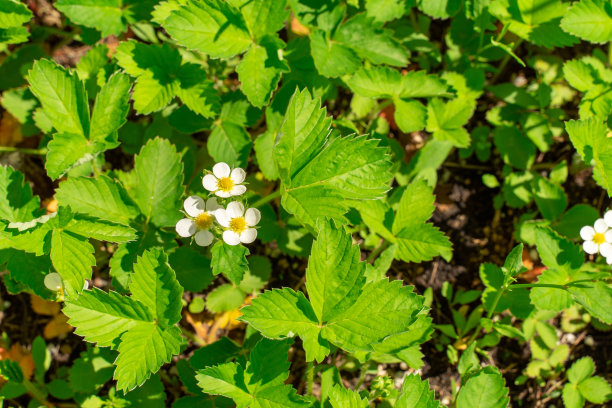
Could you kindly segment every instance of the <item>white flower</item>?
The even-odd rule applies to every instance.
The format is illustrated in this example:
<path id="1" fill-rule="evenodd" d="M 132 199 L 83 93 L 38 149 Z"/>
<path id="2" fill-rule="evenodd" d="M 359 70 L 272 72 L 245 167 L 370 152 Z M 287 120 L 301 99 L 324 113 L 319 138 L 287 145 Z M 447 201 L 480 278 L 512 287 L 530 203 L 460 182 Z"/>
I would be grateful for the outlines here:
<path id="1" fill-rule="evenodd" d="M 236 168 L 231 170 L 229 165 L 223 162 L 221 162 L 214 165 L 212 169 L 213 174 L 208 174 L 203 177 L 202 183 L 205 189 L 214 193 L 218 196 L 224 198 L 228 198 L 232 196 L 237 196 L 243 194 L 246 190 L 246 186 L 241 184 L 245 180 L 246 172 L 240 168 Z"/>
<path id="2" fill-rule="evenodd" d="M 595 254 L 598 252 L 603 256 L 607 258 L 612 256 L 612 230 L 608 230 L 608 224 L 602 219 L 597 219 L 593 227 L 589 226 L 584 226 L 580 231 L 580 235 L 584 241 L 583 246 L 584 251 L 589 254 Z"/>
<path id="3" fill-rule="evenodd" d="M 234 201 L 228 204 L 227 209 L 220 209 L 215 212 L 216 219 L 219 224 L 226 229 L 223 233 L 223 240 L 230 245 L 236 245 L 242 242 L 246 244 L 251 243 L 257 238 L 257 230 L 253 227 L 257 225 L 261 217 L 260 211 L 254 208 L 250 208 L 245 211 L 244 206 L 239 202 Z"/>
<path id="4" fill-rule="evenodd" d="M 214 218 L 214 214 L 220 207 L 215 198 L 210 198 L 205 202 L 200 196 L 188 196 L 184 203 L 184 210 L 190 218 L 184 218 L 178 221 L 176 225 L 176 230 L 179 236 L 184 237 L 189 237 L 194 236 L 196 244 L 203 246 L 207 246 L 211 244 L 213 240 L 213 235 L 209 230 L 213 223 Z"/>
<path id="5" fill-rule="evenodd" d="M 612 228 L 612 210 L 610 210 L 605 213 L 603 218 L 608 227 L 608 228 Z"/>

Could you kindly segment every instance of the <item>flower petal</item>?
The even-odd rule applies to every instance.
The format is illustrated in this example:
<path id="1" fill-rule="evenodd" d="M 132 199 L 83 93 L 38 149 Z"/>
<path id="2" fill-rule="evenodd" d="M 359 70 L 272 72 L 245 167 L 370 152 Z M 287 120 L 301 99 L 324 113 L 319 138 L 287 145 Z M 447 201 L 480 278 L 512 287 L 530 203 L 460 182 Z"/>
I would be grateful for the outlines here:
<path id="1" fill-rule="evenodd" d="M 228 228 L 229 226 L 230 220 L 229 215 L 228 215 L 226 210 L 222 208 L 220 208 L 216 210 L 214 214 L 217 221 L 222 227 Z"/>
<path id="2" fill-rule="evenodd" d="M 231 196 L 237 196 L 245 193 L 246 191 L 246 186 L 242 185 L 234 185 L 231 190 L 230 193 Z"/>
<path id="3" fill-rule="evenodd" d="M 607 258 L 611 256 L 612 256 L 612 245 L 609 243 L 604 243 L 600 245 L 599 246 L 599 251 L 601 255 Z"/>
<path id="4" fill-rule="evenodd" d="M 176 231 L 179 236 L 184 237 L 190 237 L 196 232 L 197 228 L 196 223 L 192 220 L 187 218 L 183 218 L 177 222 L 176 227 Z"/>
<path id="5" fill-rule="evenodd" d="M 190 216 L 195 218 L 203 212 L 205 211 L 205 203 L 202 198 L 198 196 L 193 195 L 186 198 L 184 202 L 184 208 L 186 213 Z"/>
<path id="6" fill-rule="evenodd" d="M 238 234 L 232 231 L 228 230 L 223 232 L 223 240 L 229 245 L 238 245 L 240 242 L 240 238 Z"/>
<path id="7" fill-rule="evenodd" d="M 253 226 L 257 225 L 261 218 L 261 214 L 260 211 L 255 208 L 250 208 L 246 210 L 245 215 L 245 220 L 248 226 Z"/>
<path id="8" fill-rule="evenodd" d="M 586 253 L 589 254 L 596 254 L 598 251 L 598 245 L 593 241 L 588 240 L 590 241 L 585 241 L 583 244 L 583 248 Z"/>
<path id="9" fill-rule="evenodd" d="M 245 210 L 243 205 L 239 202 L 235 201 L 228 203 L 226 210 L 230 219 L 243 216 Z"/>
<path id="10" fill-rule="evenodd" d="M 608 228 L 608 226 L 604 220 L 605 219 L 599 218 L 601 219 L 596 220 L 594 226 L 595 231 L 598 233 L 605 233 Z"/>
<path id="11" fill-rule="evenodd" d="M 221 190 L 219 190 L 215 192 L 215 195 L 222 198 L 227 198 L 231 197 L 231 196 L 230 192 L 226 192 Z"/>
<path id="12" fill-rule="evenodd" d="M 608 265 L 612 265 L 612 257 L 608 257 L 607 259 L 606 257 L 606 261 Z"/>
<path id="13" fill-rule="evenodd" d="M 229 165 L 223 162 L 218 162 L 220 163 L 215 164 L 212 169 L 213 174 L 218 178 L 222 178 L 231 176 L 230 175 L 230 170 L 231 170 Z"/>
<path id="14" fill-rule="evenodd" d="M 230 179 L 236 184 L 240 184 L 244 181 L 246 176 L 246 172 L 242 169 L 240 168 L 236 168 L 231 171 Z"/>
<path id="15" fill-rule="evenodd" d="M 205 207 L 206 207 L 206 211 L 210 212 L 212 214 L 217 210 L 220 208 L 222 208 L 218 203 L 216 197 L 211 197 L 213 198 L 207 199 Z"/>
<path id="16" fill-rule="evenodd" d="M 214 237 L 213 235 L 210 231 L 206 230 L 200 230 L 194 236 L 196 244 L 200 246 L 209 246 L 212 242 Z"/>
<path id="17" fill-rule="evenodd" d="M 604 220 L 608 226 L 608 227 L 612 228 L 612 210 L 608 211 L 604 214 Z"/>
<path id="18" fill-rule="evenodd" d="M 203 177 L 202 183 L 204 188 L 209 191 L 214 191 L 218 190 L 218 181 L 216 177 L 210 174 L 208 174 Z"/>
<path id="19" fill-rule="evenodd" d="M 253 228 L 247 228 L 247 229 L 243 231 L 240 235 L 240 241 L 243 243 L 247 244 L 251 243 L 256 239 L 257 235 L 257 230 Z"/>
<path id="20" fill-rule="evenodd" d="M 580 233 L 581 238 L 586 241 L 591 240 L 592 240 L 595 234 L 595 231 L 593 227 L 589 226 L 585 226 L 581 228 Z"/>
<path id="21" fill-rule="evenodd" d="M 611 243 L 612 245 L 612 230 L 610 230 L 606 232 L 604 236 L 606 242 Z"/>

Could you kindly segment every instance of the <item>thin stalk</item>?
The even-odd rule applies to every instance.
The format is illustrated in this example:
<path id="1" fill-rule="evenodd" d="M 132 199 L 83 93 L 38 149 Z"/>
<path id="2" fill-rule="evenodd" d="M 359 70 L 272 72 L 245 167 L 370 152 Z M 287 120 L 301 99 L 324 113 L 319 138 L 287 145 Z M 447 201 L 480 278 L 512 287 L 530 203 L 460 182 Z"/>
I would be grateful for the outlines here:
<path id="1" fill-rule="evenodd" d="M 201 347 L 205 346 L 208 344 L 206 342 L 185 328 L 184 327 L 180 327 L 182 334 L 186 337 L 191 340 L 196 344 Z"/>
<path id="2" fill-rule="evenodd" d="M 250 206 L 256 208 L 260 207 L 269 202 L 279 197 L 280 197 L 281 193 L 280 189 L 273 192 L 257 201 L 253 204 Z"/>
<path id="3" fill-rule="evenodd" d="M 355 391 L 359 391 L 360 388 L 363 384 L 364 383 L 367 372 L 368 366 L 369 368 L 369 360 L 362 365 L 360 373 L 360 376 L 354 388 Z"/>
<path id="4" fill-rule="evenodd" d="M 47 148 L 37 149 L 24 148 L 16 147 L 4 146 L 0 146 L 0 152 L 20 152 L 24 154 L 41 155 L 46 155 L 47 151 Z"/>
<path id="5" fill-rule="evenodd" d="M 53 407 L 53 405 L 48 401 L 47 401 L 45 397 L 41 392 L 34 384 L 29 381 L 25 379 L 24 379 L 22 383 L 30 395 L 39 402 L 46 407 Z"/>
<path id="6" fill-rule="evenodd" d="M 389 241 L 383 239 L 383 240 L 368 256 L 365 262 L 372 263 L 376 257 L 390 245 Z"/>
<path id="7" fill-rule="evenodd" d="M 510 54 L 506 54 L 501 63 L 498 69 L 498 72 L 495 74 L 490 83 L 491 85 L 496 83 L 499 78 L 502 74 L 506 66 L 512 57 Z M 513 52 L 523 41 L 522 39 L 518 39 L 512 48 Z"/>
<path id="8" fill-rule="evenodd" d="M 308 361 L 310 362 L 307 362 L 306 374 L 307 388 L 307 394 L 312 396 L 313 392 L 314 374 L 314 362 L 312 361 Z"/>

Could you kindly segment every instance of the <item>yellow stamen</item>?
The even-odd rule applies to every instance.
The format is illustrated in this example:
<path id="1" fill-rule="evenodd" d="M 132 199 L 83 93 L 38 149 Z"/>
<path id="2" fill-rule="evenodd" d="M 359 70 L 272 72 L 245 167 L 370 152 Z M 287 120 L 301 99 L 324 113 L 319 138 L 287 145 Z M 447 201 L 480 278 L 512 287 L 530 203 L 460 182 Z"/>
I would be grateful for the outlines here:
<path id="1" fill-rule="evenodd" d="M 246 220 L 241 216 L 239 217 L 233 218 L 230 222 L 229 227 L 232 231 L 239 234 L 243 232 L 246 228 Z"/>
<path id="2" fill-rule="evenodd" d="M 227 177 L 223 177 L 218 180 L 218 188 L 223 191 L 229 193 L 232 189 L 234 185 L 234 183 L 231 178 Z"/>
<path id="3" fill-rule="evenodd" d="M 600 245 L 604 243 L 605 243 L 605 235 L 602 233 L 595 233 L 594 237 L 593 235 L 593 240 L 596 244 Z"/>
<path id="4" fill-rule="evenodd" d="M 196 218 L 195 222 L 198 228 L 203 230 L 211 227 L 213 220 L 212 216 L 207 212 L 203 212 Z"/>

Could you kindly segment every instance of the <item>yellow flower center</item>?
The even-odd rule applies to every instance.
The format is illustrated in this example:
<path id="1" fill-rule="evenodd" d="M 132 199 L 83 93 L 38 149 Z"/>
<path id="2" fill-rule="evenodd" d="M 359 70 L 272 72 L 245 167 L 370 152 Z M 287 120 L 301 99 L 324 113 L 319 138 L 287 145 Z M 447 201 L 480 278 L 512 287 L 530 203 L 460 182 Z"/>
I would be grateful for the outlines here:
<path id="1" fill-rule="evenodd" d="M 195 222 L 198 228 L 203 230 L 211 227 L 213 220 L 212 216 L 207 212 L 202 212 L 195 220 Z"/>
<path id="2" fill-rule="evenodd" d="M 605 235 L 602 233 L 595 233 L 594 237 L 593 235 L 593 240 L 596 244 L 600 245 L 604 243 L 605 243 Z"/>
<path id="3" fill-rule="evenodd" d="M 223 191 L 229 193 L 232 189 L 234 185 L 234 183 L 231 178 L 227 177 L 223 177 L 218 180 L 218 188 Z"/>
<path id="4" fill-rule="evenodd" d="M 230 222 L 229 226 L 230 230 L 234 232 L 239 234 L 243 232 L 246 228 L 247 225 L 244 217 L 240 216 L 240 217 L 233 218 Z"/>

